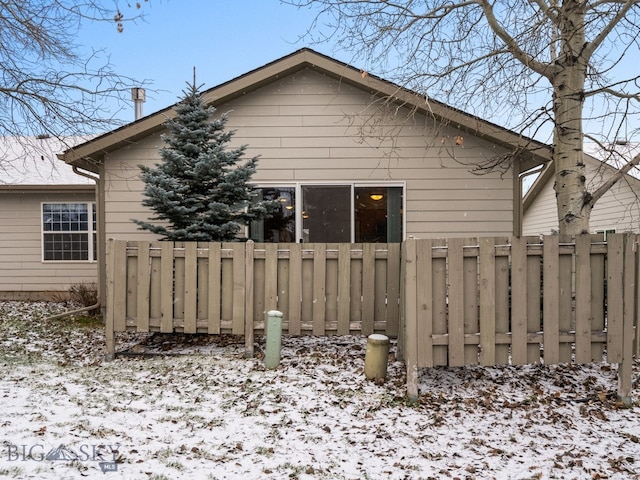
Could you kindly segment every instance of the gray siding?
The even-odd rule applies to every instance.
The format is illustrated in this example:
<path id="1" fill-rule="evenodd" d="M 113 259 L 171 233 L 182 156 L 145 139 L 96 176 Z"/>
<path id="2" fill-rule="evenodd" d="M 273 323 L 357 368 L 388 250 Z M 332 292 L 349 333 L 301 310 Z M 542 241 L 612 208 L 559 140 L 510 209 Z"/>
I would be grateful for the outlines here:
<path id="1" fill-rule="evenodd" d="M 468 171 L 476 164 L 503 152 L 493 145 L 451 127 L 445 127 L 421 115 L 412 115 L 403 110 L 388 112 L 376 111 L 372 105 L 373 98 L 366 92 L 311 70 L 304 70 L 288 76 L 218 107 L 217 115 L 229 111 L 229 128 L 236 130 L 234 145 L 248 144 L 247 156 L 260 155 L 257 174 L 253 177 L 256 184 L 293 184 L 297 182 L 406 182 L 406 235 L 421 237 L 440 237 L 480 235 L 510 235 L 513 230 L 512 171 L 505 174 L 476 175 Z M 107 156 L 104 175 L 106 236 L 123 239 L 152 239 L 152 235 L 137 230 L 131 219 L 146 219 L 150 213 L 140 205 L 142 185 L 138 178 L 138 164 L 151 165 L 159 160 L 158 148 L 163 144 L 158 133 Z M 463 145 L 455 145 L 455 136 L 464 137 Z"/>
<path id="2" fill-rule="evenodd" d="M 79 262 L 42 262 L 42 255 L 41 202 L 92 202 L 95 196 L 90 193 L 78 193 L 17 192 L 1 191 L 0 196 L 0 264 L 0 298 L 30 298 L 34 292 L 67 291 L 70 285 L 81 282 L 95 282 L 97 278 L 97 268 L 95 263 Z"/>

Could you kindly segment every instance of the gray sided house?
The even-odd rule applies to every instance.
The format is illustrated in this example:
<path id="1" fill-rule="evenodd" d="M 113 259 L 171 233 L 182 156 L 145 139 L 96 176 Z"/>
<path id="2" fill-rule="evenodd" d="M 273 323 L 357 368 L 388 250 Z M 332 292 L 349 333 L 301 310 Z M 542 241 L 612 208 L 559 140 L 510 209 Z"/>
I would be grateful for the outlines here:
<path id="1" fill-rule="evenodd" d="M 278 199 L 282 206 L 278 217 L 251 226 L 244 234 L 258 242 L 399 242 L 411 236 L 420 238 L 486 236 L 507 236 L 521 233 L 521 198 L 520 173 L 551 160 L 548 148 L 509 131 L 405 89 L 309 49 L 303 49 L 204 92 L 204 100 L 217 108 L 217 114 L 229 113 L 228 127 L 236 132 L 232 146 L 248 145 L 246 157 L 261 156 L 253 182 L 264 198 Z M 107 238 L 126 240 L 153 240 L 154 235 L 138 229 L 131 219 L 147 219 L 151 213 L 141 205 L 143 185 L 139 178 L 139 166 L 158 163 L 165 120 L 175 114 L 172 106 L 66 151 L 62 158 L 66 163 L 100 176 L 98 203 L 98 243 L 103 246 Z M 507 168 L 480 176 L 472 170 L 499 157 L 509 158 Z"/>
<path id="2" fill-rule="evenodd" d="M 31 300 L 50 299 L 55 291 L 67 291 L 72 284 L 97 281 L 97 271 L 95 225 L 95 182 L 74 173 L 71 166 L 57 161 L 56 155 L 69 148 L 53 138 L 5 138 L 0 141 L 0 266 L 0 300 Z"/>
<path id="3" fill-rule="evenodd" d="M 625 175 L 597 201 L 591 214 L 590 225 L 591 233 L 640 233 L 640 180 L 638 176 L 639 170 L 633 168 L 630 173 Z M 523 235 L 547 235 L 558 231 L 558 224 L 556 198 L 554 189 L 555 171 L 553 164 L 549 164 L 525 195 L 523 202 Z M 609 155 L 609 162 L 603 162 L 597 158 L 605 158 L 605 154 L 594 144 L 585 143 L 584 150 L 589 153 L 584 155 L 587 172 L 587 182 L 589 190 L 593 191 L 617 171 L 618 167 L 632 159 L 640 151 L 637 145 L 615 146 L 615 155 Z"/>

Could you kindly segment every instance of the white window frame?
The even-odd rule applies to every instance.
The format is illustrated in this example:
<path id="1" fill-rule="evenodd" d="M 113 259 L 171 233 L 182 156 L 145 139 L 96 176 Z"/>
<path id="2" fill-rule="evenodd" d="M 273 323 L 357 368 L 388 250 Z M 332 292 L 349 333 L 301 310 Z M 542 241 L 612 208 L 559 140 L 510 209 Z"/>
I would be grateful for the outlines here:
<path id="1" fill-rule="evenodd" d="M 96 210 L 96 203 L 83 201 L 49 201 L 45 202 L 41 202 L 40 209 L 40 226 L 41 232 L 40 236 L 41 242 L 41 259 L 42 263 L 96 263 L 98 258 L 94 258 L 94 252 L 95 248 L 94 241 L 94 236 L 97 236 L 97 224 L 95 229 L 93 223 L 93 217 Z M 87 222 L 88 230 L 66 231 L 49 231 L 44 229 L 44 205 L 69 205 L 71 204 L 81 204 L 87 206 Z M 49 260 L 45 259 L 45 235 L 58 233 L 87 234 L 88 260 Z"/>
<path id="2" fill-rule="evenodd" d="M 295 188 L 295 213 L 296 211 L 295 224 L 296 230 L 295 234 L 298 241 L 303 238 L 302 225 L 302 190 L 303 186 L 351 186 L 350 204 L 350 213 L 351 217 L 350 226 L 350 233 L 351 243 L 355 242 L 355 218 L 354 189 L 360 187 L 397 187 L 402 188 L 402 241 L 406 240 L 406 181 L 317 181 L 285 182 L 261 182 L 251 185 L 255 188 L 274 188 L 278 187 L 287 188 Z M 245 226 L 245 238 L 249 238 L 249 226 Z"/>

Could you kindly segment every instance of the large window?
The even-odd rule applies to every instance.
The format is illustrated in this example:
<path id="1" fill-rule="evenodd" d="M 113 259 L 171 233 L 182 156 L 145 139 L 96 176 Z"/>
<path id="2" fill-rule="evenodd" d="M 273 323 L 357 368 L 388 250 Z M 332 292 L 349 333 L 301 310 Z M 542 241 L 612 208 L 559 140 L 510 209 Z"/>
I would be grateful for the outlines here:
<path id="1" fill-rule="evenodd" d="M 97 256 L 96 245 L 96 214 L 95 203 L 42 203 L 43 257 L 43 261 L 95 261 Z"/>
<path id="2" fill-rule="evenodd" d="M 281 206 L 278 212 L 272 218 L 251 224 L 249 235 L 252 240 L 262 242 L 317 242 L 321 243 L 340 242 L 358 242 L 376 243 L 401 242 L 403 238 L 403 187 L 394 185 L 353 184 L 325 185 L 303 184 L 285 187 L 262 187 L 257 189 L 257 199 L 279 200 Z"/>

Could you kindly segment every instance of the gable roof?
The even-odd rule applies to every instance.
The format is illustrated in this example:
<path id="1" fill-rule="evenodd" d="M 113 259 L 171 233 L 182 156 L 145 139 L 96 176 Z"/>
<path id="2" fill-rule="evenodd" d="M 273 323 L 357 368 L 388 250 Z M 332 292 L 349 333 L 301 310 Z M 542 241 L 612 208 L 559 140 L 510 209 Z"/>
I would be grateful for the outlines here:
<path id="1" fill-rule="evenodd" d="M 593 142 L 583 142 L 583 148 L 584 158 L 589 162 L 614 174 L 636 155 L 640 153 L 640 144 L 636 143 L 626 143 L 605 148 Z M 549 181 L 553 179 L 555 175 L 555 165 L 551 162 L 546 166 L 527 192 L 523 199 L 523 212 L 527 211 L 537 197 L 542 191 Z M 636 185 L 640 190 L 640 169 L 637 165 L 624 176 L 632 184 Z"/>
<path id="2" fill-rule="evenodd" d="M 52 137 L 1 137 L 0 142 L 0 190 L 44 190 L 59 189 L 63 187 L 81 189 L 86 186 L 91 188 L 95 185 L 93 181 L 74 172 L 71 165 L 63 164 L 56 160 L 56 156 L 75 143 L 87 140 L 83 138 L 72 138 L 60 139 Z"/>
<path id="3" fill-rule="evenodd" d="M 304 69 L 311 69 L 372 93 L 381 97 L 391 98 L 399 104 L 414 108 L 431 117 L 511 150 L 519 151 L 525 169 L 551 161 L 551 151 L 547 145 L 517 134 L 509 130 L 421 95 L 329 57 L 308 48 L 304 48 L 203 92 L 203 99 L 207 105 L 219 105 L 257 89 L 278 79 Z M 123 147 L 164 128 L 165 121 L 175 115 L 173 105 L 68 150 L 60 158 L 67 163 L 80 166 L 94 172 L 105 154 Z"/>

